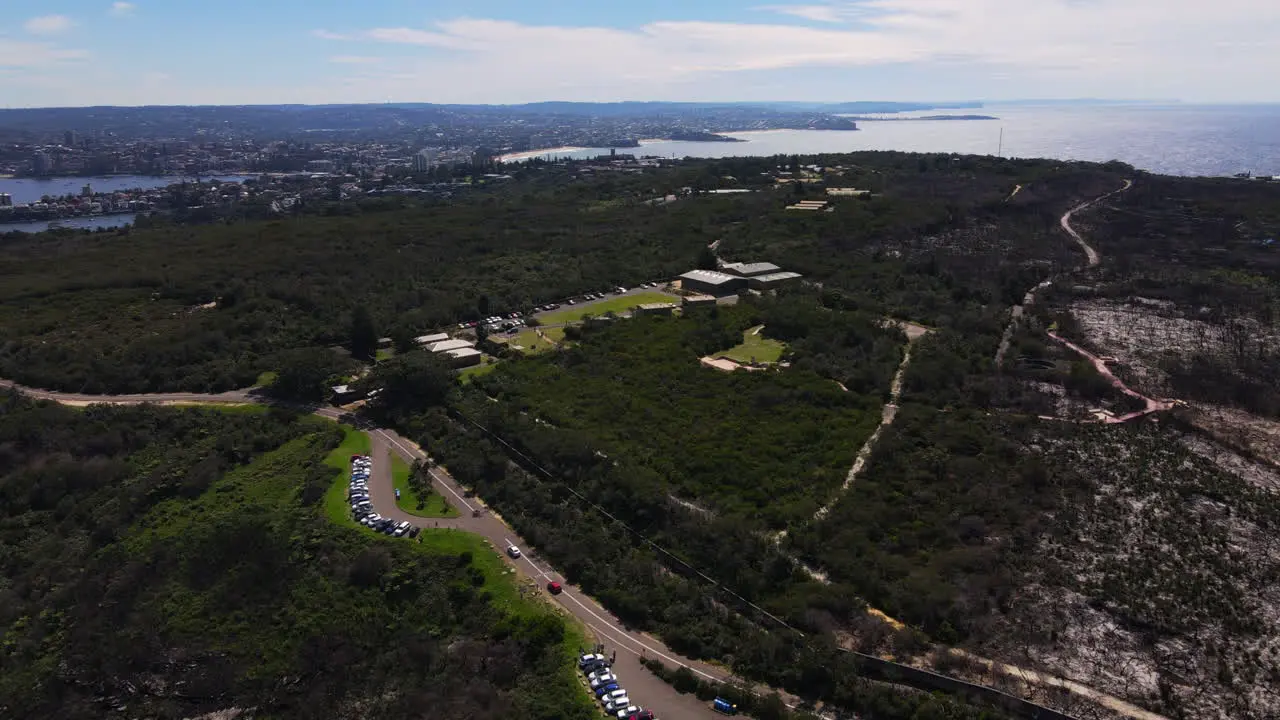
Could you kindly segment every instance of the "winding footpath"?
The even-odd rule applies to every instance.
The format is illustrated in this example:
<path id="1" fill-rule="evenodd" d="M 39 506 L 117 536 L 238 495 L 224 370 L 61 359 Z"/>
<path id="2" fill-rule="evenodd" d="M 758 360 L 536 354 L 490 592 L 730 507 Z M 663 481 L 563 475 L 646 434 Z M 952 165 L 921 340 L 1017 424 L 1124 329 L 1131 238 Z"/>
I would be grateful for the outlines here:
<path id="1" fill-rule="evenodd" d="M 1132 187 L 1132 180 L 1125 179 L 1122 187 L 1092 200 L 1080 204 L 1067 211 L 1060 219 L 1060 226 L 1082 249 L 1086 256 L 1087 268 L 1096 267 L 1100 262 L 1100 255 L 1071 224 L 1071 219 L 1077 214 L 1120 193 L 1127 191 Z M 1034 304 L 1039 293 L 1053 283 L 1055 279 L 1049 278 L 1027 291 L 1021 304 L 1012 308 L 1010 321 L 1005 330 L 995 358 L 995 363 L 997 370 L 1002 367 L 1014 332 L 1026 309 Z"/>

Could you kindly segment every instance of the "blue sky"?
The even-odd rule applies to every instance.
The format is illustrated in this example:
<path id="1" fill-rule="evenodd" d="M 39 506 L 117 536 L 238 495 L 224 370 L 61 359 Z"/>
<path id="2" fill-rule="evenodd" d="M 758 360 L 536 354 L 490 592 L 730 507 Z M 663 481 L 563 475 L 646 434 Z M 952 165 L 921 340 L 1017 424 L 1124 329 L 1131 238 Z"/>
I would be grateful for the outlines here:
<path id="1" fill-rule="evenodd" d="M 1177 98 L 1193 102 L 1272 102 L 1280 100 L 1280 2 L 1229 0 L 747 0 L 358 0 L 135 0 L 5 0 L 0 22 L 0 106 L 373 102 L 522 102 L 544 100 L 947 100 L 1084 97 Z"/>

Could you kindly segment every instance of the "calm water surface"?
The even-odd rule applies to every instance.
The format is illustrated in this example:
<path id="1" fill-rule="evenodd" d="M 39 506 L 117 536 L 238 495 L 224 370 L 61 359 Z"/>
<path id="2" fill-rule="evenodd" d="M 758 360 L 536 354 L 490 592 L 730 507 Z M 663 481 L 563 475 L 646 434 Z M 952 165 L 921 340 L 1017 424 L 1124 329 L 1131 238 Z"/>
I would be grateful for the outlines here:
<path id="1" fill-rule="evenodd" d="M 0 178 L 0 194 L 10 194 L 14 205 L 39 202 L 43 196 L 58 197 L 68 195 L 79 195 L 84 185 L 90 185 L 94 192 L 101 193 L 139 189 L 155 189 L 182 182 L 184 178 L 176 176 L 123 176 L 56 178 Z M 131 213 L 70 218 L 55 222 L 59 227 L 89 229 L 119 227 L 133 222 L 135 215 Z M 47 221 L 26 223 L 0 223 L 0 233 L 12 231 L 37 232 L 48 229 L 55 223 Z M 228 175 L 224 176 L 206 176 L 199 179 L 206 181 L 213 179 L 238 182 L 255 176 Z M 191 182 L 195 178 L 185 178 Z"/>
<path id="2" fill-rule="evenodd" d="M 891 150 L 921 152 L 949 152 L 994 155 L 1001 151 L 1001 132 L 1003 128 L 1003 155 L 1013 157 L 1099 161 L 1120 160 L 1141 169 L 1164 174 L 1221 176 L 1247 171 L 1268 175 L 1280 174 L 1280 106 L 989 106 L 980 110 L 913 113 L 899 116 L 975 113 L 996 116 L 998 120 L 951 121 L 861 121 L 859 132 L 786 130 L 732 134 L 747 143 L 701 143 L 662 141 L 643 144 L 642 148 L 618 151 L 670 157 L 718 157 L 787 154 L 837 153 L 864 150 Z M 598 149 L 552 153 L 558 157 L 591 158 L 603 153 Z"/>

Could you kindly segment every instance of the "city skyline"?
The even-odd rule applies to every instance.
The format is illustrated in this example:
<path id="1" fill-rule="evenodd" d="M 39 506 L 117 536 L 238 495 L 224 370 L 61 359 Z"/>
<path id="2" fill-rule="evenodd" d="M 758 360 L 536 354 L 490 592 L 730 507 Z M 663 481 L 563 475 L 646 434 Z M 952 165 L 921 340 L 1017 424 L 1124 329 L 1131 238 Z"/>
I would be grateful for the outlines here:
<path id="1" fill-rule="evenodd" d="M 1081 97 L 1150 99 L 1175 98 L 1192 103 L 1275 102 L 1275 89 L 1252 80 L 1280 71 L 1272 39 L 1280 34 L 1280 6 L 1237 0 L 1208 4 L 1177 0 L 1035 0 L 873 0 L 799 3 L 712 1 L 682 4 L 668 0 L 614 7 L 577 0 L 536 3 L 498 0 L 478 9 L 458 1 L 373 0 L 359 4 L 277 0 L 266 6 L 235 0 L 213 5 L 91 0 L 11 0 L 0 23 L 0 102 L 5 107 L 144 105 L 421 102 L 506 104 L 546 100 L 589 101 L 655 100 L 716 102 L 877 100 L 942 102 Z"/>

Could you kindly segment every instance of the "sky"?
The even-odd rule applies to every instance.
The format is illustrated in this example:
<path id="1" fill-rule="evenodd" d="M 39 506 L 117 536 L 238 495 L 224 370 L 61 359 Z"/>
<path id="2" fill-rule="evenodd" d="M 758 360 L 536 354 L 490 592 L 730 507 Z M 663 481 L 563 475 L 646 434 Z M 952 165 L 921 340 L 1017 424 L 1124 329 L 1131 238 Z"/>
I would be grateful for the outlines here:
<path id="1" fill-rule="evenodd" d="M 549 100 L 808 101 L 898 100 L 923 102 L 1052 98 L 1179 99 L 1188 103 L 1280 102 L 1280 3 L 1275 0 L 806 0 L 292 0 L 4 0 L 0 5 L 0 107 L 172 104 L 368 103 L 373 102 L 512 103 Z"/>

